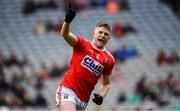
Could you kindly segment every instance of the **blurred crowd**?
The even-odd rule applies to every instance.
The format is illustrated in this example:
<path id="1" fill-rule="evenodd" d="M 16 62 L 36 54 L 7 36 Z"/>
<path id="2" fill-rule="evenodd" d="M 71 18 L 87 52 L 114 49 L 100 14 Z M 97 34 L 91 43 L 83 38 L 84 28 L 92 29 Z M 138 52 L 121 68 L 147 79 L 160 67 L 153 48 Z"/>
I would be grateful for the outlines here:
<path id="1" fill-rule="evenodd" d="M 37 19 L 35 25 L 32 30 L 33 35 L 37 36 L 40 35 L 46 34 L 50 32 L 60 33 L 59 32 L 61 31 L 62 23 L 63 25 L 63 20 L 60 19 L 56 22 L 54 22 L 50 17 L 46 19 L 45 20 L 40 18 Z M 125 21 L 120 22 L 120 20 L 119 20 L 115 22 L 114 23 L 112 27 L 112 31 L 113 37 L 117 38 L 121 38 L 128 37 L 129 34 L 134 34 L 132 35 L 138 36 L 138 32 L 134 26 L 128 21 L 123 22 Z"/>
<path id="2" fill-rule="evenodd" d="M 128 21 L 122 22 L 119 20 L 115 22 L 113 26 L 113 33 L 114 37 L 118 38 L 122 38 L 126 36 L 128 34 L 132 34 L 137 35 L 138 33 L 138 32 L 132 24 L 133 23 L 131 23 Z"/>
<path id="3" fill-rule="evenodd" d="M 19 108 L 28 108 L 26 107 L 42 108 L 40 107 L 47 108 L 48 106 L 48 102 L 44 94 L 44 90 L 46 87 L 44 83 L 46 81 L 49 79 L 52 79 L 56 77 L 61 77 L 61 76 L 67 68 L 67 65 L 60 67 L 57 63 L 53 63 L 51 67 L 49 69 L 44 62 L 43 64 L 42 62 L 40 69 L 38 70 L 34 67 L 28 55 L 26 54 L 20 59 L 15 53 L 12 49 L 9 53 L 9 56 L 5 56 L 2 50 L 0 50 L 0 107 L 3 106 L 14 109 Z"/>
<path id="4" fill-rule="evenodd" d="M 35 34 L 36 36 L 39 35 L 48 34 L 46 33 L 52 32 L 59 33 L 61 29 L 63 21 L 64 20 L 59 19 L 55 24 L 54 21 L 50 18 L 49 18 L 45 20 L 38 18 L 40 19 L 37 19 L 35 26 L 34 26 L 32 31 L 34 36 Z"/>
<path id="5" fill-rule="evenodd" d="M 46 87 L 45 82 L 49 79 L 53 79 L 57 77 L 61 77 L 67 69 L 68 65 L 66 63 L 62 66 L 57 63 L 53 63 L 49 68 L 45 62 L 39 63 L 40 69 L 37 70 L 35 66 L 32 63 L 30 58 L 28 54 L 23 54 L 20 59 L 12 49 L 7 57 L 0 49 L 0 106 L 6 106 L 13 109 L 15 108 L 34 107 L 43 107 L 47 108 L 49 104 L 43 92 Z M 144 74 L 142 76 L 135 84 L 133 91 L 129 96 L 127 92 L 120 92 L 118 100 L 119 104 L 127 102 L 129 104 L 136 104 L 141 103 L 146 101 L 150 101 L 154 103 L 160 107 L 168 105 L 171 102 L 169 98 L 173 97 L 180 98 L 180 74 L 176 74 L 173 72 L 169 72 L 165 78 L 156 76 L 155 79 L 150 78 Z M 79 12 L 84 11 L 89 8 L 93 8 L 102 7 L 109 13 L 117 13 L 121 11 L 126 11 L 131 10 L 129 5 L 128 0 L 71 0 L 73 7 Z M 24 6 L 22 8 L 22 14 L 26 15 L 34 13 L 39 10 L 50 9 L 63 8 L 67 7 L 69 0 L 48 0 L 44 1 L 30 0 L 25 0 Z M 60 32 L 63 20 L 59 20 L 55 22 L 50 18 L 45 19 L 38 18 L 32 31 L 33 35 L 38 35 L 53 32 L 57 33 Z M 130 59 L 138 57 L 141 55 L 138 49 L 135 46 L 123 45 L 116 49 L 111 52 L 116 60 L 116 64 L 121 64 Z M 130 21 L 124 21 L 116 20 L 113 25 L 113 36 L 117 38 L 122 38 L 129 34 L 138 35 L 138 30 L 133 25 Z M 154 61 L 160 66 L 168 65 L 172 65 L 179 64 L 179 56 L 177 51 L 173 50 L 169 55 L 162 49 L 160 49 Z M 160 1 L 169 5 L 176 14 L 180 12 L 179 0 L 160 0 Z M 113 73 L 113 80 L 117 80 L 121 77 L 121 73 L 116 66 Z"/>
<path id="6" fill-rule="evenodd" d="M 161 2 L 169 6 L 171 9 L 175 14 L 177 16 L 180 18 L 180 1 L 178 0 L 158 0 Z"/>
<path id="7" fill-rule="evenodd" d="M 95 8 L 100 7 L 104 8 L 108 13 L 117 13 L 122 11 L 126 11 L 130 10 L 130 6 L 129 5 L 128 0 L 89 0 L 71 0 L 72 5 L 75 10 L 80 13 L 86 11 L 91 8 Z M 67 6 L 69 1 L 63 0 L 58 1 L 50 0 L 47 2 L 38 2 L 31 0 L 26 0 L 25 4 L 24 2 L 23 12 L 27 14 L 34 13 L 35 11 L 35 10 L 47 8 L 55 8 L 59 7 L 65 9 L 66 9 Z M 38 35 L 53 31 L 58 33 L 61 29 L 62 24 L 63 20 L 59 20 L 54 23 L 54 21 L 50 18 L 48 18 L 44 20 L 40 18 L 38 18 L 36 22 L 35 26 L 33 29 L 33 33 L 34 35 Z M 126 36 L 128 34 L 132 34 L 137 35 L 138 33 L 138 32 L 134 26 L 132 25 L 130 21 L 127 21 L 123 22 L 119 20 L 117 20 L 113 25 L 113 36 L 117 38 L 121 38 Z M 29 10 L 31 11 L 28 11 Z"/>
<path id="8" fill-rule="evenodd" d="M 129 5 L 128 0 L 71 0 L 72 5 L 75 10 L 79 12 L 83 11 L 89 8 L 103 7 L 108 11 L 106 12 L 112 13 L 116 13 L 123 10 L 128 10 L 130 9 Z M 22 9 L 22 13 L 25 15 L 34 13 L 38 10 L 49 9 L 54 9 L 59 8 L 66 9 L 67 6 L 69 1 L 65 0 L 48 0 L 46 1 L 26 0 Z"/>
<path id="9" fill-rule="evenodd" d="M 174 65 L 179 63 L 180 61 L 180 60 L 179 56 L 176 50 L 174 50 L 169 54 L 171 55 L 167 55 L 167 53 L 162 49 L 160 49 L 156 59 L 156 61 L 159 66 L 170 65 Z"/>
<path id="10" fill-rule="evenodd" d="M 139 51 L 136 47 L 137 46 L 131 45 L 126 44 L 124 45 L 123 45 L 119 47 L 113 51 L 111 52 L 114 57 L 116 61 L 116 63 L 118 63 L 122 64 L 127 60 L 135 58 L 140 57 L 140 55 L 141 55 Z"/>
<path id="11" fill-rule="evenodd" d="M 25 0 L 24 5 L 22 8 L 22 12 L 24 15 L 31 14 L 35 12 L 37 12 L 35 11 L 42 9 L 40 10 L 45 9 L 56 9 L 58 6 L 54 0 L 42 1 L 29 0 Z"/>
<path id="12" fill-rule="evenodd" d="M 148 108 L 156 109 L 157 105 L 159 107 L 163 107 L 168 105 L 171 104 L 172 101 L 171 101 L 173 97 L 178 99 L 179 97 L 180 99 L 180 82 L 179 77 L 180 79 L 180 74 L 178 73 L 169 72 L 166 77 L 156 75 L 155 78 L 151 78 L 147 76 L 148 75 L 144 73 L 135 84 L 135 85 L 132 92 L 129 94 L 125 92 L 120 92 L 119 96 L 117 100 L 118 103 L 121 104 L 126 102 L 128 104 L 135 105 L 147 102 L 149 101 L 151 104 L 152 105 Z M 176 106 L 178 108 L 180 104 Z M 175 111 L 175 108 L 174 109 Z"/>

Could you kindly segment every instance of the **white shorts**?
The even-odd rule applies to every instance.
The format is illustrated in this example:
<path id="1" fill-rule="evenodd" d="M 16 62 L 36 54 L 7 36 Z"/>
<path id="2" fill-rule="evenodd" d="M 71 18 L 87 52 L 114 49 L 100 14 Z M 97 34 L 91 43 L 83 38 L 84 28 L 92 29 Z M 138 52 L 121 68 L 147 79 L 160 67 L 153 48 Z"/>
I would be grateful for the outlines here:
<path id="1" fill-rule="evenodd" d="M 73 90 L 72 92 L 72 90 L 68 88 L 63 86 L 59 86 L 56 92 L 56 102 L 57 104 L 55 105 L 59 106 L 60 103 L 64 101 L 68 101 L 72 102 L 76 105 L 76 109 L 80 110 L 84 110 L 86 108 L 87 104 L 87 103 L 81 101 L 74 92 Z"/>

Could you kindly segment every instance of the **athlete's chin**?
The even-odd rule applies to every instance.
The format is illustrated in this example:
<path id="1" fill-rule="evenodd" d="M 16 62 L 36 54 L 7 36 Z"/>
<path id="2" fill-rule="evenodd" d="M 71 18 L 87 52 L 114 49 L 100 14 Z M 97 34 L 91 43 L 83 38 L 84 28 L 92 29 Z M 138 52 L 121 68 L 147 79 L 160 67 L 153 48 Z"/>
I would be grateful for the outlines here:
<path id="1" fill-rule="evenodd" d="M 104 43 L 99 43 L 97 46 L 97 48 L 102 49 L 106 46 L 105 45 Z"/>

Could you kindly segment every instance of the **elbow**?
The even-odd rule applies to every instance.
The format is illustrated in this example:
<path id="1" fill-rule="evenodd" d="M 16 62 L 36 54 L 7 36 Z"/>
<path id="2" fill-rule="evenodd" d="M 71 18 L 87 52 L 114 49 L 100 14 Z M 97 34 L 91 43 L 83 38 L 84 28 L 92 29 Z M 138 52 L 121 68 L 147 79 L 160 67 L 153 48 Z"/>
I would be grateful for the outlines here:
<path id="1" fill-rule="evenodd" d="M 64 37 L 65 35 L 64 31 L 62 30 L 61 29 L 60 35 Z"/>
<path id="2" fill-rule="evenodd" d="M 60 34 L 62 37 L 63 35 L 63 31 L 61 29 Z"/>
<path id="3" fill-rule="evenodd" d="M 62 31 L 60 33 L 63 38 L 69 37 L 68 36 L 69 34 Z"/>

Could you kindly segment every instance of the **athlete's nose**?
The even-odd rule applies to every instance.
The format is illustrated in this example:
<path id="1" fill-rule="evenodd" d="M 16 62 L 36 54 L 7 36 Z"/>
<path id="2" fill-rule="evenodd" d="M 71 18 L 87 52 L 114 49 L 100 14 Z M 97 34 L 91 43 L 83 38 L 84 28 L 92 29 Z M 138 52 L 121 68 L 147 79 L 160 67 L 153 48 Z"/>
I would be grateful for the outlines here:
<path id="1" fill-rule="evenodd" d="M 100 37 L 103 39 L 105 39 L 105 33 L 102 33 Z"/>

